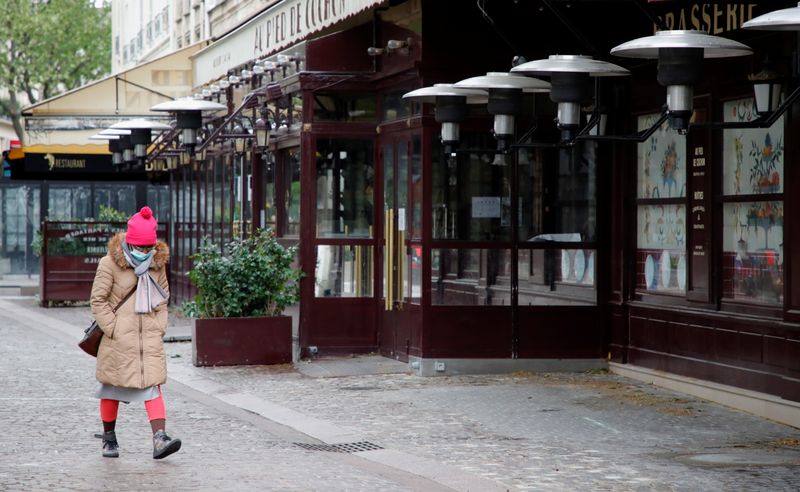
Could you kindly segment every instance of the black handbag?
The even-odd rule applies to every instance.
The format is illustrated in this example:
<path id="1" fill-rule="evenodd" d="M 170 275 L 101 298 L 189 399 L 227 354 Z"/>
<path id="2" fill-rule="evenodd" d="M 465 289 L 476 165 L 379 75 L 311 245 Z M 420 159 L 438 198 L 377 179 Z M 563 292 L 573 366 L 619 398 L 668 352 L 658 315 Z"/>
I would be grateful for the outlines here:
<path id="1" fill-rule="evenodd" d="M 84 334 L 78 345 L 83 351 L 96 358 L 98 352 L 100 343 L 103 336 L 103 332 L 95 320 L 92 320 L 90 326 L 84 330 Z M 112 311 L 114 313 L 125 303 L 136 290 L 135 286 L 117 305 Z"/>

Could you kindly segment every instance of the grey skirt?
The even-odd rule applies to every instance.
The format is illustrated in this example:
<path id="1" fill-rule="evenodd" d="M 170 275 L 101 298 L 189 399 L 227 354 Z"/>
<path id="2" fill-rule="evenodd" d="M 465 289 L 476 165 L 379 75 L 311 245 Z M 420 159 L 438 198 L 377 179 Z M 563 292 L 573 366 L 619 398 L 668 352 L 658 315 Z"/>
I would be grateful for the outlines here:
<path id="1" fill-rule="evenodd" d="M 160 386 L 154 386 L 144 389 L 126 388 L 105 384 L 99 383 L 94 397 L 101 399 L 117 400 L 125 403 L 136 402 L 143 402 L 158 398 L 161 395 Z"/>

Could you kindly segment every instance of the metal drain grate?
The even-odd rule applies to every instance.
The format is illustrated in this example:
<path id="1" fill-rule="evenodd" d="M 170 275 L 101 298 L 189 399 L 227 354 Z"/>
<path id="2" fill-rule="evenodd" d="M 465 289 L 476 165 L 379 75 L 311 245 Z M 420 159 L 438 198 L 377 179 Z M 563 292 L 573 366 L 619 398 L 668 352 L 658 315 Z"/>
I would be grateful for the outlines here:
<path id="1" fill-rule="evenodd" d="M 385 449 L 380 446 L 370 442 L 362 441 L 362 442 L 331 444 L 321 444 L 301 443 L 295 442 L 293 444 L 304 449 L 315 451 L 351 453 L 365 451 Z"/>

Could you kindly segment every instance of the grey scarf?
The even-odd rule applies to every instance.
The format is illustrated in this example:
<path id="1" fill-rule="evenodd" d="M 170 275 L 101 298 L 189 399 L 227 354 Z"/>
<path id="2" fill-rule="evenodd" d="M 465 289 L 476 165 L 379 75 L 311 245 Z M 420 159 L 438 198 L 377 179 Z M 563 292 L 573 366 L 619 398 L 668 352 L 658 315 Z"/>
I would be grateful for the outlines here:
<path id="1" fill-rule="evenodd" d="M 149 273 L 149 269 L 153 259 L 154 251 L 152 251 L 144 261 L 137 261 L 131 254 L 128 244 L 122 240 L 122 247 L 125 259 L 129 265 L 133 268 L 138 280 L 135 296 L 135 313 L 149 313 L 156 307 L 167 300 L 169 296 L 153 278 Z"/>

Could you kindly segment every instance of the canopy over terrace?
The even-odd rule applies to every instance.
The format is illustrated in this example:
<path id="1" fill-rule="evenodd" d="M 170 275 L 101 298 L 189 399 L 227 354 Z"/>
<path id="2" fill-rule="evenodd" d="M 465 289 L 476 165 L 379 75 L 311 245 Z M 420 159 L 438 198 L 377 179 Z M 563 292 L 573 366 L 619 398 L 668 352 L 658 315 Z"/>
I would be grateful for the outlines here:
<path id="1" fill-rule="evenodd" d="M 149 108 L 158 103 L 192 94 L 192 63 L 190 57 L 205 46 L 207 42 L 201 42 L 154 60 L 146 62 L 127 70 L 90 83 L 23 109 L 25 151 L 73 153 L 76 149 L 83 153 L 108 153 L 105 143 L 90 143 L 89 137 L 98 131 L 122 120 L 138 117 L 154 118 Z"/>

